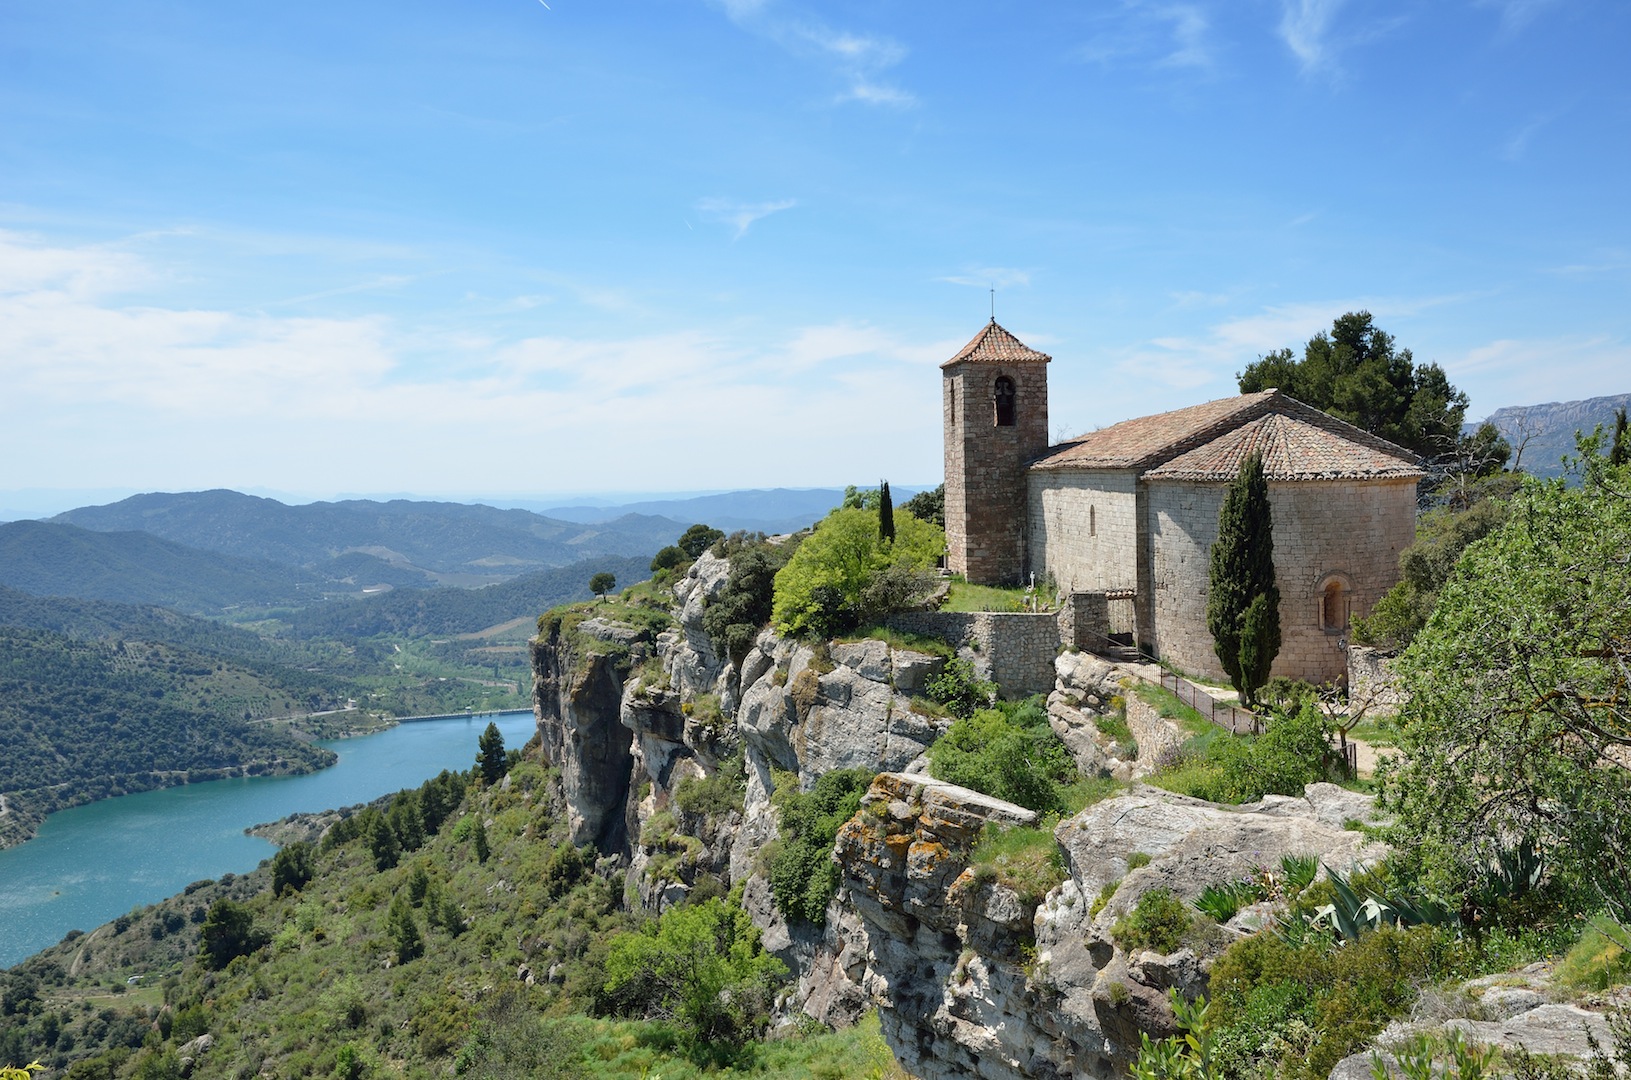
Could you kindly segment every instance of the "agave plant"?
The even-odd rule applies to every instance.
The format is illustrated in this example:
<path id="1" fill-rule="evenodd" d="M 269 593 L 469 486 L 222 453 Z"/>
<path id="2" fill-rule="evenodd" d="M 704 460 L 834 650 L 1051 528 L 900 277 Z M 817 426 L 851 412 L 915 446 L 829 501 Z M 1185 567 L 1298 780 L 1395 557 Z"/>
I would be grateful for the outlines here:
<path id="1" fill-rule="evenodd" d="M 1442 899 L 1424 894 L 1397 893 L 1390 896 L 1368 894 L 1362 898 L 1354 888 L 1351 880 L 1327 866 L 1326 871 L 1332 883 L 1336 900 L 1316 910 L 1310 922 L 1313 927 L 1330 927 L 1342 941 L 1356 940 L 1362 932 L 1386 925 L 1405 927 L 1420 925 L 1461 925 L 1458 913 Z"/>

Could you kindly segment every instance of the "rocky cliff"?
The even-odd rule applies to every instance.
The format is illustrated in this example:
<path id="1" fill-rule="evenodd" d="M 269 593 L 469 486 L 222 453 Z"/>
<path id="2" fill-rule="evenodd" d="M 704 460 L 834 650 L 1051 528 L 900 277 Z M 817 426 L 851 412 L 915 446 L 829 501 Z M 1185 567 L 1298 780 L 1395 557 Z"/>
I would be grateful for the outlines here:
<path id="1" fill-rule="evenodd" d="M 926 1080 L 970 1076 L 999 1078 L 1106 1077 L 1123 1074 L 1144 1032 L 1170 1034 L 1169 987 L 1190 995 L 1204 991 L 1209 960 L 1264 916 L 1249 909 L 1228 925 L 1195 932 L 1169 956 L 1120 948 L 1111 930 L 1148 890 L 1164 888 L 1190 901 L 1206 886 L 1248 875 L 1288 854 L 1319 854 L 1330 866 L 1347 867 L 1377 858 L 1382 851 L 1343 823 L 1370 816 L 1366 798 L 1328 785 L 1313 785 L 1303 799 L 1274 798 L 1246 807 L 1219 807 L 1138 785 L 1055 826 L 1061 871 L 1040 895 L 974 863 L 974 848 L 988 826 L 1038 827 L 1034 812 L 927 776 L 925 751 L 948 722 L 913 709 L 913 698 L 945 659 L 875 640 L 805 645 L 763 631 L 737 667 L 716 655 L 700 618 L 729 575 L 726 561 L 706 553 L 677 584 L 670 623 L 617 604 L 595 605 L 545 625 L 534 650 L 540 733 L 579 842 L 591 842 L 627 866 L 627 899 L 652 911 L 741 885 L 744 905 L 798 981 L 788 1007 L 834 1025 L 850 1022 L 868 1007 L 880 1006 L 886 1036 L 909 1072 Z M 836 844 L 843 882 L 822 926 L 784 921 L 771 901 L 764 852 L 778 837 L 772 796 L 780 784 L 809 789 L 825 772 L 858 767 L 880 774 Z M 1048 702 L 1049 719 L 1085 773 L 1137 781 L 1178 743 L 1174 728 L 1151 711 L 1128 710 L 1128 738 L 1107 737 L 1093 719 L 1119 708 L 1133 672 L 1086 655 L 1064 654 Z"/>

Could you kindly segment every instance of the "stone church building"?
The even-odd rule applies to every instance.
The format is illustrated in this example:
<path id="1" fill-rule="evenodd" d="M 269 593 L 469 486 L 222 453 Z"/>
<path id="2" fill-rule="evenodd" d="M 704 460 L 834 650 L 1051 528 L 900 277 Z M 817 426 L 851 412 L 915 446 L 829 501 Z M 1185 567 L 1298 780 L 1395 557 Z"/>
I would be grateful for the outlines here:
<path id="1" fill-rule="evenodd" d="M 1362 615 L 1398 580 L 1398 555 L 1413 542 L 1417 483 L 1424 475 L 1412 453 L 1271 389 L 1119 423 L 1057 445 L 1048 444 L 1048 356 L 1029 348 L 993 321 L 942 367 L 946 519 L 949 568 L 980 584 L 1052 581 L 1065 597 L 1103 598 L 1107 631 L 1128 630 L 1142 650 L 1192 674 L 1223 680 L 1206 625 L 1209 557 L 1225 492 L 1247 454 L 1261 450 L 1269 483 L 1283 643 L 1272 674 L 1321 682 L 1340 678 L 1346 670 L 1342 646 L 1351 616 Z"/>

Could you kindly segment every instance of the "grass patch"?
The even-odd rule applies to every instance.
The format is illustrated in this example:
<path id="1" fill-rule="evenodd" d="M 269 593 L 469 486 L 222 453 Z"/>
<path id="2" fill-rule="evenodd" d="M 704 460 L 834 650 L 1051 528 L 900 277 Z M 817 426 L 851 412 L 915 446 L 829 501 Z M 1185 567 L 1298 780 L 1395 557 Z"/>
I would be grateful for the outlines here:
<path id="1" fill-rule="evenodd" d="M 1029 611 L 1026 589 L 1020 588 L 1004 588 L 972 584 L 955 577 L 951 582 L 948 597 L 939 610 L 949 612 L 1020 612 Z M 1052 610 L 1054 606 L 1050 599 L 1037 592 L 1039 610 Z"/>
<path id="2" fill-rule="evenodd" d="M 1560 983 L 1575 989 L 1600 991 L 1631 979 L 1631 956 L 1624 946 L 1631 943 L 1631 933 L 1617 925 L 1605 915 L 1599 914 L 1588 922 L 1579 940 L 1568 952 L 1558 966 L 1556 976 Z"/>
<path id="3" fill-rule="evenodd" d="M 1175 694 L 1161 686 L 1144 683 L 1140 683 L 1132 690 L 1144 703 L 1155 709 L 1162 718 L 1174 720 L 1192 737 L 1203 738 L 1222 729 L 1208 721 L 1201 713 L 1180 701 Z"/>
<path id="4" fill-rule="evenodd" d="M 853 634 L 837 639 L 843 642 L 856 642 L 864 640 L 877 640 L 885 642 L 893 649 L 913 651 L 948 658 L 954 657 L 956 652 L 952 645 L 941 639 L 925 635 L 904 632 L 881 626 L 877 626 L 860 630 Z"/>
<path id="5" fill-rule="evenodd" d="M 1061 851 L 1050 827 L 1016 826 L 1008 829 L 988 824 L 972 854 L 971 862 L 978 880 L 994 880 L 1016 892 L 1028 903 L 1037 903 L 1052 889 L 1063 882 L 1066 875 Z"/>
<path id="6" fill-rule="evenodd" d="M 1381 717 L 1362 721 L 1348 731 L 1348 739 L 1361 741 L 1373 746 L 1386 747 L 1397 747 L 1400 734 L 1393 717 Z"/>
<path id="7" fill-rule="evenodd" d="M 1080 777 L 1075 781 L 1059 786 L 1064 816 L 1071 816 L 1092 805 L 1126 791 L 1129 785 L 1110 777 Z"/>

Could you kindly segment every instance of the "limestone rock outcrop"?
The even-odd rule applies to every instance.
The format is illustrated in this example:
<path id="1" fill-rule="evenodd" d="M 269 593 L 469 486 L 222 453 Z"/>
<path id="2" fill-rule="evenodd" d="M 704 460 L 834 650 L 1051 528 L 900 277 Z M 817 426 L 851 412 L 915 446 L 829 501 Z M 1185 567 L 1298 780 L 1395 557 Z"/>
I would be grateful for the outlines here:
<path id="1" fill-rule="evenodd" d="M 1127 951 L 1116 943 L 1112 929 L 1145 892 L 1161 887 L 1191 901 L 1206 887 L 1277 864 L 1282 855 L 1317 853 L 1334 868 L 1352 867 L 1381 857 L 1385 848 L 1342 822 L 1371 814 L 1367 798 L 1327 785 L 1311 785 L 1304 799 L 1276 797 L 1242 807 L 1217 806 L 1147 787 L 1101 802 L 1059 825 L 1054 834 L 1066 853 L 1066 877 L 1038 902 L 969 867 L 973 848 L 986 825 L 1032 825 L 1036 816 L 1025 809 L 922 776 L 880 775 L 856 815 L 840 834 L 837 852 L 850 902 L 865 926 L 869 948 L 863 986 L 881 1010 L 885 1034 L 907 1071 L 925 1080 L 974 1076 L 1003 1080 L 1121 1076 L 1135 1055 L 1141 1031 L 1157 1037 L 1175 1030 L 1166 994 L 1171 987 L 1190 997 L 1205 991 L 1207 965 L 1239 932 L 1213 925 L 1199 929 L 1172 955 Z"/>

